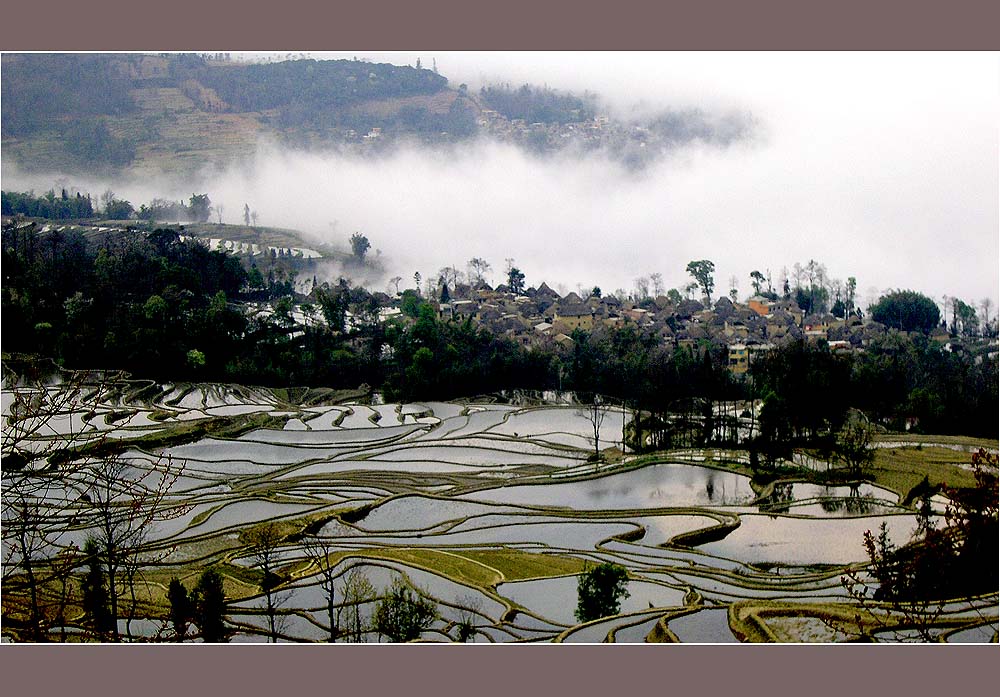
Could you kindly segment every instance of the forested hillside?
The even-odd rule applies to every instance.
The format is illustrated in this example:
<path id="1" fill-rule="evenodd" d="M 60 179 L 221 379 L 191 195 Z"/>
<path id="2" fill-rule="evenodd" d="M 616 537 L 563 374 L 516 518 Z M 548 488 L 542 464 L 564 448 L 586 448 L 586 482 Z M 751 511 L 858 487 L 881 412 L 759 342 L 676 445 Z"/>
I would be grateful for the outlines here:
<path id="1" fill-rule="evenodd" d="M 3 56 L 2 127 L 5 153 L 26 170 L 111 170 L 153 161 L 164 169 L 185 170 L 184 164 L 222 160 L 249 154 L 262 133 L 293 143 L 361 141 L 373 128 L 426 138 L 447 131 L 456 136 L 475 131 L 475 112 L 472 102 L 447 89 L 447 79 L 431 70 L 351 60 L 324 61 L 302 60 L 252 64 L 185 54 L 155 56 L 134 54 L 9 54 Z"/>
<path id="2" fill-rule="evenodd" d="M 488 85 L 471 91 L 466 84 L 453 85 L 435 70 L 356 60 L 316 60 L 303 58 L 257 63 L 231 61 L 228 54 L 7 54 L 3 56 L 2 131 L 5 159 L 24 171 L 143 176 L 171 175 L 182 178 L 207 166 L 250 160 L 264 140 L 299 149 L 340 149 L 366 157 L 385 152 L 402 143 L 451 144 L 479 136 L 510 143 L 543 155 L 557 150 L 600 151 L 631 166 L 640 166 L 690 141 L 723 146 L 750 136 L 755 121 L 749 114 L 706 114 L 696 109 L 666 110 L 641 122 L 610 120 L 597 96 L 588 92 L 581 96 L 547 87 Z"/>

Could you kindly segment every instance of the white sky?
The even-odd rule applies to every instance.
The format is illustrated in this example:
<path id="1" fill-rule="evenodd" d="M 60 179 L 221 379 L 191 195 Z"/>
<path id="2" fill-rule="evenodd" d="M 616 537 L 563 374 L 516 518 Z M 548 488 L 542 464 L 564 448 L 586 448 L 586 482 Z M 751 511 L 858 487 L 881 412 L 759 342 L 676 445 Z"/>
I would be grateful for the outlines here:
<path id="1" fill-rule="evenodd" d="M 1000 58 L 997 54 L 819 53 L 463 53 L 422 51 L 405 53 L 350 53 L 377 62 L 433 64 L 456 86 L 464 81 L 473 89 L 490 82 L 529 83 L 601 95 L 612 113 L 628 113 L 639 103 L 646 109 L 695 107 L 750 112 L 760 125 L 752 142 L 728 148 L 691 147 L 637 175 L 599 157 L 538 159 L 501 144 L 475 144 L 450 156 L 411 149 L 378 163 L 334 156 L 262 150 L 255 169 L 214 174 L 203 187 L 235 223 L 247 200 L 265 224 L 299 227 L 342 244 L 355 229 L 364 232 L 385 257 L 389 273 L 409 280 L 417 269 L 426 277 L 447 264 L 463 268 L 471 256 L 491 261 L 497 283 L 507 257 L 514 258 L 532 284 L 631 289 L 635 277 L 659 271 L 669 288 L 686 284 L 685 265 L 692 259 L 708 258 L 716 263 L 716 287 L 724 292 L 732 275 L 737 275 L 742 296 L 749 290 L 749 271 L 770 269 L 776 283 L 782 267 L 814 259 L 825 264 L 831 278 L 857 277 L 862 303 L 870 289 L 912 288 L 937 298 L 954 295 L 975 302 L 989 296 L 997 305 L 998 287 Z M 152 183 L 117 182 L 114 189 L 137 204 L 171 191 L 150 192 Z M 346 56 L 312 53 L 317 58 Z"/>

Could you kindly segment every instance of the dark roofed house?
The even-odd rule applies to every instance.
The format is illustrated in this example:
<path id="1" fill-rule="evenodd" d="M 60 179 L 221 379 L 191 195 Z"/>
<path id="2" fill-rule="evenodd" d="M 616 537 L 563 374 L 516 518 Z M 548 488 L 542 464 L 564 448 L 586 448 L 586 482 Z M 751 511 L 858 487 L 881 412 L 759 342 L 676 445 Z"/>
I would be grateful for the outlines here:
<path id="1" fill-rule="evenodd" d="M 648 322 L 650 317 L 650 314 L 648 310 L 641 308 L 632 308 L 623 312 L 624 315 L 628 317 L 633 321 L 639 324 L 644 324 Z"/>
<path id="2" fill-rule="evenodd" d="M 708 333 L 701 325 L 691 323 L 687 326 L 684 331 L 686 338 L 695 339 L 695 340 L 708 338 Z"/>
<path id="3" fill-rule="evenodd" d="M 543 298 L 551 302 L 559 301 L 559 295 L 544 282 L 543 282 L 535 291 L 535 296 L 536 302 L 539 298 Z"/>
<path id="4" fill-rule="evenodd" d="M 734 306 L 731 300 L 724 296 L 719 298 L 718 298 L 714 305 L 714 310 L 716 315 L 723 318 L 728 318 L 734 314 Z"/>
<path id="5" fill-rule="evenodd" d="M 801 326 L 804 314 L 803 311 L 794 300 L 780 300 L 771 303 L 771 315 L 775 314 L 779 310 L 787 313 L 793 317 L 797 325 Z"/>
<path id="6" fill-rule="evenodd" d="M 494 321 L 498 319 L 502 316 L 502 313 L 498 307 L 491 305 L 484 305 L 480 307 L 478 318 L 481 321 Z"/>
<path id="7" fill-rule="evenodd" d="M 686 299 L 679 304 L 676 310 L 677 317 L 681 319 L 689 319 L 695 314 L 704 310 L 704 307 L 702 303 L 696 300 Z"/>

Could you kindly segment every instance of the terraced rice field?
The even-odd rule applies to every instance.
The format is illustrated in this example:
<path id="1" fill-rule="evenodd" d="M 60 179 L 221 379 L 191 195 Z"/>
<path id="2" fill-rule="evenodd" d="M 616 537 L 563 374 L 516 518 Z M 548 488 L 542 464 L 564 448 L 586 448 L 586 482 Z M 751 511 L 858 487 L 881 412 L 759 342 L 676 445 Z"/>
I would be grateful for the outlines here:
<path id="1" fill-rule="evenodd" d="M 24 440 L 40 451 L 72 444 L 95 447 L 118 441 L 124 476 L 141 483 L 151 470 L 170 470 L 162 514 L 145 529 L 145 558 L 157 560 L 145 573 L 146 615 L 132 622 L 132 635 L 153 637 L 165 631 L 165 585 L 174 576 L 191 586 L 201 570 L 213 564 L 224 571 L 233 641 L 264 641 L 269 629 L 257 570 L 245 544 L 245 532 L 265 522 L 277 522 L 283 534 L 277 550 L 280 641 L 327 641 L 331 630 L 322 578 L 307 554 L 306 541 L 323 546 L 336 580 L 334 624 L 365 623 L 394 579 L 405 578 L 437 604 L 439 616 L 422 640 L 456 641 L 461 622 L 472 623 L 474 642 L 616 642 L 671 641 L 721 643 L 748 640 L 819 641 L 850 639 L 828 622 L 849 598 L 839 580 L 845 568 L 866 561 L 861 534 L 886 522 L 895 540 L 904 541 L 916 525 L 912 510 L 898 506 L 899 494 L 876 486 L 826 487 L 800 482 L 787 486 L 779 505 L 753 487 L 747 475 L 694 451 L 640 458 L 618 450 L 595 465 L 590 421 L 573 406 L 522 407 L 485 403 L 353 404 L 287 403 L 267 390 L 219 385 L 161 385 L 121 381 L 80 393 Z M 629 570 L 628 592 L 618 615 L 582 625 L 575 620 L 577 577 L 588 564 L 615 562 Z M 86 496 L 90 484 L 84 478 L 72 487 L 46 493 L 56 522 L 49 535 L 49 555 L 71 544 L 81 548 L 94 523 Z M 941 639 L 962 643 L 996 639 L 996 596 L 948 608 Z M 345 579 L 359 572 L 370 582 L 375 594 L 357 603 L 343 597 Z M 621 445 L 621 411 L 609 415 L 601 446 Z M 365 628 L 353 639 L 378 642 L 379 636 Z M 9 414 L 14 396 L 7 391 L 2 405 Z M 79 631 L 82 619 L 69 618 L 69 630 Z M 965 454 L 956 451 L 956 469 Z"/>

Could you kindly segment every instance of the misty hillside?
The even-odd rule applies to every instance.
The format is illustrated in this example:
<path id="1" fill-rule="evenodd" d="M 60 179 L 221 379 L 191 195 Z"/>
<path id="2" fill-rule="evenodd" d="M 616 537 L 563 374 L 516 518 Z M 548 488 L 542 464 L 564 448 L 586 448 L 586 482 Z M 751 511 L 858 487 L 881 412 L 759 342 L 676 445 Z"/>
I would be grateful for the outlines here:
<path id="1" fill-rule="evenodd" d="M 263 134 L 294 144 L 361 140 L 374 129 L 425 136 L 447 130 L 471 133 L 475 128 L 474 105 L 447 87 L 447 79 L 429 70 L 367 62 L 298 60 L 264 64 L 245 64 L 190 55 L 10 54 L 3 56 L 2 129 L 4 152 L 26 170 L 111 170 L 128 166 L 139 169 L 185 171 L 210 162 L 219 162 L 250 155 Z"/>
<path id="2" fill-rule="evenodd" d="M 696 110 L 668 112 L 645 123 L 616 123 L 601 115 L 597 99 L 589 93 L 581 97 L 545 87 L 485 86 L 476 93 L 463 85 L 451 88 L 446 77 L 428 69 L 355 60 L 291 60 L 263 63 L 234 62 L 224 53 L 209 57 L 191 54 L 5 54 L 2 58 L 2 132 L 4 155 L 25 172 L 94 172 L 113 174 L 124 170 L 133 175 L 182 174 L 251 157 L 263 138 L 297 148 L 343 148 L 365 155 L 381 152 L 400 142 L 453 143 L 476 135 L 509 142 L 539 153 L 575 146 L 580 151 L 602 149 L 631 164 L 639 164 L 671 147 L 696 140 L 724 145 L 747 134 L 751 121 L 745 117 L 717 119 Z"/>

